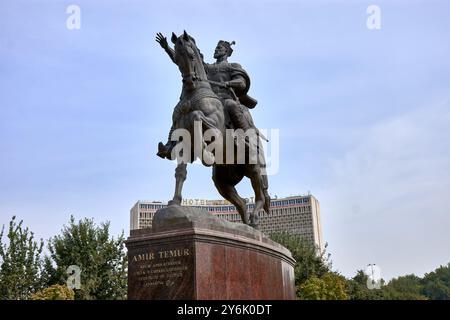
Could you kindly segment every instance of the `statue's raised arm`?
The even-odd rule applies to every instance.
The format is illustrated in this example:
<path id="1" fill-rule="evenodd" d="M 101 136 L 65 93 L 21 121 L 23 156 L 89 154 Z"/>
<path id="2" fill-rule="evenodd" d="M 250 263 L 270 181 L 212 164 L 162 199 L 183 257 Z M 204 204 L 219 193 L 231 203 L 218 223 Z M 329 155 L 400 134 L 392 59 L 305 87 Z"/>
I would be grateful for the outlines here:
<path id="1" fill-rule="evenodd" d="M 174 63 L 176 63 L 175 58 L 175 52 L 169 45 L 166 37 L 161 33 L 157 33 L 156 38 L 157 39 L 155 39 L 166 52 Z"/>

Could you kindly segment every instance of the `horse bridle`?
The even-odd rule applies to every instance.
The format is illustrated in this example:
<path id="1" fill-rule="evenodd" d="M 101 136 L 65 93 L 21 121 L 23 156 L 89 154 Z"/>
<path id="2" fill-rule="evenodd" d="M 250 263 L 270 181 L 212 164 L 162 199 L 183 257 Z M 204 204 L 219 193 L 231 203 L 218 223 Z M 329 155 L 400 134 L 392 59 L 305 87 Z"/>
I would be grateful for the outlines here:
<path id="1" fill-rule="evenodd" d="M 183 83 L 187 81 L 187 80 L 191 80 L 194 81 L 198 79 L 195 71 L 191 72 L 187 74 L 182 74 L 182 79 Z"/>

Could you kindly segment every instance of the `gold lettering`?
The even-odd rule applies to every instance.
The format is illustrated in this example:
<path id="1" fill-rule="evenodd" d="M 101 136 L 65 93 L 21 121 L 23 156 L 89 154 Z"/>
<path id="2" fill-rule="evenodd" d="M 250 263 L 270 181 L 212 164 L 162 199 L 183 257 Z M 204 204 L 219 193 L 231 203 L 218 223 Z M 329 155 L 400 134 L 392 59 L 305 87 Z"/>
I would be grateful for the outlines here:
<path id="1" fill-rule="evenodd" d="M 179 257 L 188 256 L 190 255 L 190 250 L 188 249 L 172 249 L 174 250 L 159 251 L 158 254 L 160 259 L 175 258 Z"/>
<path id="2" fill-rule="evenodd" d="M 135 255 L 132 257 L 132 261 L 135 262 L 145 261 L 149 261 L 154 259 L 154 254 L 153 252 L 149 252 L 147 253 Z"/>

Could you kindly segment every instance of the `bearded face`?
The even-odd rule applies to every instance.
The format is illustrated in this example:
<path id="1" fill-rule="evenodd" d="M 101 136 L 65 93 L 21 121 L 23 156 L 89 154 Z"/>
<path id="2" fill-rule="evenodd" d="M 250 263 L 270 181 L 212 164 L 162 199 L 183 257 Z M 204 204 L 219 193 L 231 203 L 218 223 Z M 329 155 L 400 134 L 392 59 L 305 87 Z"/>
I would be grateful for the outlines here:
<path id="1" fill-rule="evenodd" d="M 214 58 L 216 59 L 226 56 L 224 57 L 228 56 L 228 52 L 227 48 L 223 45 L 222 44 L 218 44 L 214 52 Z"/>

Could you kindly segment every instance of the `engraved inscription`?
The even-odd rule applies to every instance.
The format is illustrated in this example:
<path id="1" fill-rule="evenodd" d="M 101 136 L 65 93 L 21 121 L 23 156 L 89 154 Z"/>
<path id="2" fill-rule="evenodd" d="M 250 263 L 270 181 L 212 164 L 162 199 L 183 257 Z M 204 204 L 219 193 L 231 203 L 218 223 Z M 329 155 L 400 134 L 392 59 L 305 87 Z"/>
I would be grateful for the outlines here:
<path id="1" fill-rule="evenodd" d="M 169 287 L 174 286 L 176 281 L 184 276 L 188 268 L 183 262 L 181 258 L 192 255 L 190 249 L 186 248 L 179 249 L 155 251 L 152 251 L 140 254 L 132 255 L 131 260 L 135 265 L 135 272 L 133 272 L 132 276 L 145 287 L 157 286 L 162 285 Z"/>

